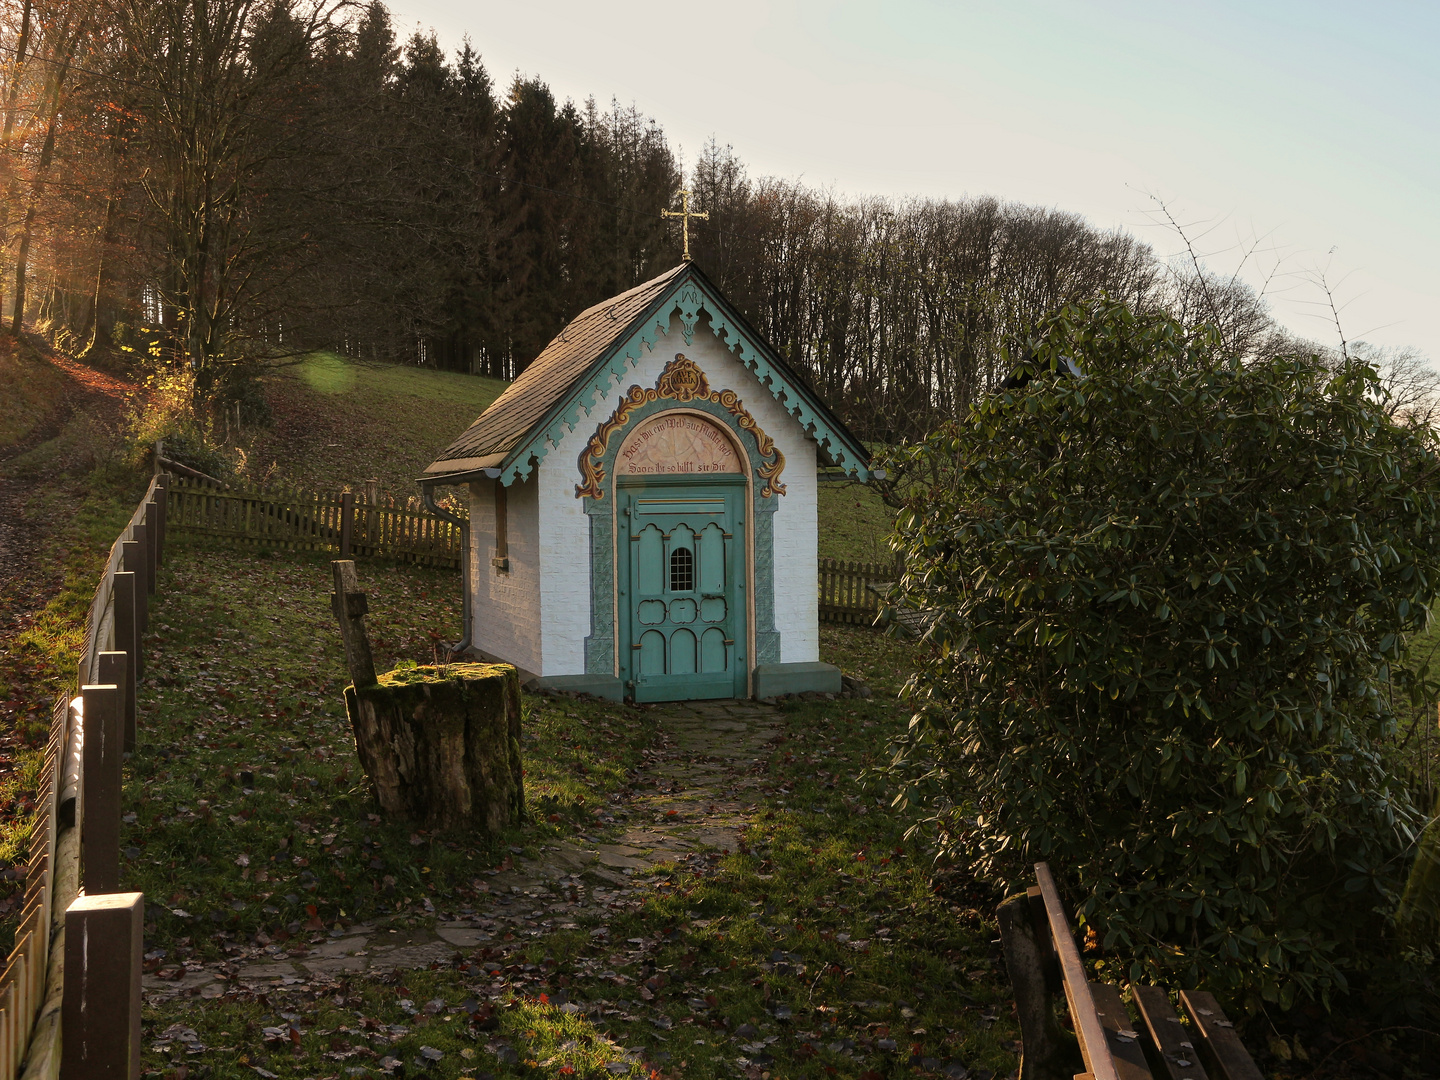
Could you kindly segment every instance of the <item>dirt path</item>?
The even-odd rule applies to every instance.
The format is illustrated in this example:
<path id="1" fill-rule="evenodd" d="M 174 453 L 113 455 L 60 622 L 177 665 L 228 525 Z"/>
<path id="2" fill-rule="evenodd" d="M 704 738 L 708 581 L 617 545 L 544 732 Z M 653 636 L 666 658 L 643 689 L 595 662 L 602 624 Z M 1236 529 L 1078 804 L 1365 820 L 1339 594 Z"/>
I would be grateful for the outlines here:
<path id="1" fill-rule="evenodd" d="M 69 376 L 65 393 L 53 406 L 48 416 L 17 444 L 0 448 L 0 625 L 38 601 L 43 604 L 44 586 L 36 580 L 38 568 L 32 556 L 44 524 L 31 520 L 25 510 L 26 495 L 38 484 L 52 480 L 75 465 L 64 454 L 57 454 L 53 459 L 31 463 L 23 473 L 12 467 L 11 462 L 56 439 L 78 412 L 88 412 L 101 422 L 98 428 L 114 423 L 134 385 L 85 364 L 45 351 L 37 342 L 33 342 L 40 357 Z"/>
<path id="2" fill-rule="evenodd" d="M 351 973 L 427 968 L 479 947 L 506 948 L 553 931 L 587 929 L 592 937 L 608 942 L 610 914 L 639 907 L 647 890 L 642 873 L 660 863 L 684 863 L 693 872 L 737 846 L 757 801 L 761 757 L 766 744 L 781 734 L 777 709 L 750 701 L 669 704 L 656 714 L 661 733 L 624 802 L 632 823 L 615 843 L 569 843 L 546 845 L 539 858 L 514 857 L 512 869 L 488 872 L 488 902 L 458 920 L 439 923 L 434 932 L 385 930 L 362 924 L 285 943 L 248 948 L 224 962 L 165 969 L 144 978 L 147 999 L 153 1004 L 182 995 L 217 997 L 237 988 L 255 990 L 329 980 Z"/>

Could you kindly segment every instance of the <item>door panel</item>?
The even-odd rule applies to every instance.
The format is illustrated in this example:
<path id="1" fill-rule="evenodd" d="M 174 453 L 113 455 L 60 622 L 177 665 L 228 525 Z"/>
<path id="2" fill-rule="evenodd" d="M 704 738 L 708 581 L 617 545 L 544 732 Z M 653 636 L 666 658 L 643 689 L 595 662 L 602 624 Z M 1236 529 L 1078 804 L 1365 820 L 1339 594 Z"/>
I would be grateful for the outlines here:
<path id="1" fill-rule="evenodd" d="M 638 590 L 647 595 L 654 595 L 663 591 L 663 533 L 658 526 L 653 524 L 646 527 L 640 532 L 638 540 L 640 549 Z"/>
<path id="2" fill-rule="evenodd" d="M 744 696 L 747 687 L 745 653 L 746 628 L 745 485 L 732 479 L 658 483 L 649 478 L 622 478 L 617 484 L 622 671 L 627 693 L 639 701 L 679 700 Z"/>
<path id="3" fill-rule="evenodd" d="M 665 671 L 665 651 L 666 640 L 664 635 L 657 631 L 652 630 L 644 633 L 639 644 L 640 672 L 647 675 L 662 675 Z"/>
<path id="4" fill-rule="evenodd" d="M 697 654 L 695 635 L 689 630 L 682 628 L 673 632 L 670 639 L 671 660 L 668 673 L 677 675 L 695 674 Z"/>
<path id="5" fill-rule="evenodd" d="M 701 643 L 700 672 L 711 673 L 724 671 L 726 666 L 726 648 L 724 631 L 712 626 L 701 635 Z"/>

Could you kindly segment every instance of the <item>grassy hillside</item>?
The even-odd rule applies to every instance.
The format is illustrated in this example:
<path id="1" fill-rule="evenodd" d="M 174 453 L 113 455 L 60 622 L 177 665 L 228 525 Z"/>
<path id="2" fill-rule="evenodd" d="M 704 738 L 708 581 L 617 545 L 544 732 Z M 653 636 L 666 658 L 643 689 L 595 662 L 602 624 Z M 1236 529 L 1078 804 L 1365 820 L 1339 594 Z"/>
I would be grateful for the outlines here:
<path id="1" fill-rule="evenodd" d="M 326 491 L 361 487 L 368 478 L 380 479 L 382 491 L 405 497 L 419 493 L 415 480 L 438 452 L 480 415 L 508 384 L 493 379 L 412 367 L 359 362 L 322 352 L 264 379 L 264 392 L 274 414 L 274 427 L 244 432 L 236 443 L 244 455 L 246 474 L 254 479 Z M 859 484 L 825 482 L 819 492 L 820 556 L 869 562 L 889 562 L 892 557 L 886 543 L 895 515 L 867 488 Z"/>
<path id="2" fill-rule="evenodd" d="M 419 494 L 415 478 L 455 436 L 466 429 L 507 385 L 494 379 L 387 364 L 368 364 L 322 352 L 264 378 L 263 390 L 274 416 L 273 427 L 245 431 L 237 441 L 247 476 L 269 483 L 282 483 L 320 490 L 361 487 L 368 479 L 379 479 L 382 491 L 404 496 Z"/>

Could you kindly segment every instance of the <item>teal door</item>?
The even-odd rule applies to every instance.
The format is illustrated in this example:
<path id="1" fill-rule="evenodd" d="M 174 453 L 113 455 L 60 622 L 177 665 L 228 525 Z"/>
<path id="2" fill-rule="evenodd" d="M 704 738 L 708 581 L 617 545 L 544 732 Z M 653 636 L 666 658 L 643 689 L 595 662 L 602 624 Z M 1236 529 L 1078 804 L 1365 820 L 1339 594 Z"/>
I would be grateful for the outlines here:
<path id="1" fill-rule="evenodd" d="M 619 606 L 622 677 L 627 695 L 638 702 L 743 697 L 747 694 L 746 626 L 745 484 L 728 477 L 723 480 L 694 479 L 683 484 L 623 480 L 617 484 Z"/>

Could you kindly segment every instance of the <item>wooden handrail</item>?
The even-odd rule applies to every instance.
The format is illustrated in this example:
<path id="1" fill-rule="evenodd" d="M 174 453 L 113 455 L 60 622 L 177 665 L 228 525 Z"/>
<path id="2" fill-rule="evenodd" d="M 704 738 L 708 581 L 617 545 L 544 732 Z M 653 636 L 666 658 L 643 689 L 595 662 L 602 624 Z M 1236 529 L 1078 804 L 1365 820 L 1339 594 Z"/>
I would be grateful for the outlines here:
<path id="1" fill-rule="evenodd" d="M 1067 999 L 1087 1069 L 1096 1080 L 1120 1080 L 1109 1049 L 1102 1024 L 1096 1010 L 1080 956 L 1048 864 L 1041 862 L 1034 867 L 1061 970 Z"/>

